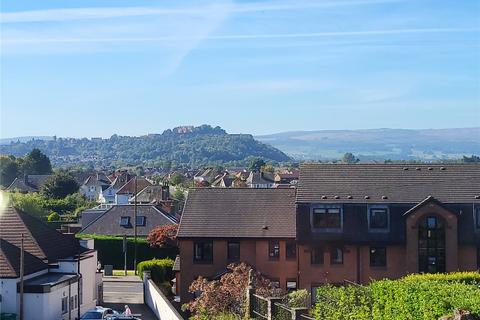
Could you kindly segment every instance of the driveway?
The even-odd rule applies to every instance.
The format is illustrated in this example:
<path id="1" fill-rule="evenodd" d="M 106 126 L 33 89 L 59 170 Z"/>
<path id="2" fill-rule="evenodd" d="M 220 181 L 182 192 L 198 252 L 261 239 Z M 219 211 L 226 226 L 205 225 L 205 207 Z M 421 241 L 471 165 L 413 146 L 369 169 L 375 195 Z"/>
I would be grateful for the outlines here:
<path id="1" fill-rule="evenodd" d="M 103 277 L 103 289 L 104 305 L 120 312 L 124 312 L 124 305 L 128 304 L 133 314 L 141 314 L 141 320 L 158 320 L 149 307 L 144 304 L 143 295 L 143 282 L 138 276 L 127 276 L 125 277 Z"/>

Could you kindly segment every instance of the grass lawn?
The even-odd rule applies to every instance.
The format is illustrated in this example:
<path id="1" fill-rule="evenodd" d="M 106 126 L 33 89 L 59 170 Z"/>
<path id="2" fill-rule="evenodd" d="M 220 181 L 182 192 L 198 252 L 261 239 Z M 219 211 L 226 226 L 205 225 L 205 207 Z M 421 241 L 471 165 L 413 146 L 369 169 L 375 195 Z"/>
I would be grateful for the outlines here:
<path id="1" fill-rule="evenodd" d="M 125 275 L 124 270 L 113 270 L 113 276 L 123 276 Z M 127 270 L 127 274 L 128 276 L 132 276 L 135 275 L 134 270 Z"/>

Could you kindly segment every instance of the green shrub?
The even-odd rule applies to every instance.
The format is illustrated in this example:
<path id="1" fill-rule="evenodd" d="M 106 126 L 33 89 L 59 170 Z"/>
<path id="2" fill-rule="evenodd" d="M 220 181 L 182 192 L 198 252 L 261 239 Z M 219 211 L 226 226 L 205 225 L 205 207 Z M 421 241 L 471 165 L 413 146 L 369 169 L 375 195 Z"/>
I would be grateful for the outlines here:
<path id="1" fill-rule="evenodd" d="M 94 247 L 98 253 L 98 260 L 100 260 L 103 265 L 113 265 L 114 269 L 124 269 L 123 237 L 107 236 L 84 234 L 77 234 L 77 238 L 90 238 L 94 239 Z M 143 261 L 156 258 L 160 259 L 169 258 L 174 259 L 178 253 L 178 248 L 174 247 L 158 248 L 154 248 L 150 247 L 145 238 L 138 237 L 137 240 L 137 261 Z M 127 269 L 134 270 L 134 250 L 135 244 L 133 238 L 127 238 Z"/>
<path id="2" fill-rule="evenodd" d="M 169 281 L 173 278 L 173 274 L 172 269 L 174 264 L 174 260 L 170 259 L 153 259 L 151 260 L 143 261 L 137 264 L 137 271 L 139 275 L 143 278 L 143 271 L 150 271 L 152 280 L 158 285 L 161 285 L 164 281 Z"/>
<path id="3" fill-rule="evenodd" d="M 60 220 L 60 218 L 59 214 L 55 212 L 51 212 L 48 216 L 47 219 L 49 222 L 58 221 Z"/>
<path id="4" fill-rule="evenodd" d="M 480 316 L 480 274 L 473 272 L 468 273 L 434 274 L 411 275 L 398 280 L 389 280 L 373 281 L 368 287 L 355 286 L 335 287 L 328 285 L 320 287 L 317 292 L 317 303 L 315 309 L 315 315 L 317 319 L 352 319 L 364 320 L 371 319 L 394 320 L 425 319 L 425 320 L 436 319 L 446 314 L 452 314 L 456 309 L 469 310 L 473 315 Z"/>
<path id="5" fill-rule="evenodd" d="M 309 299 L 310 299 L 310 295 L 307 290 L 303 289 L 302 290 L 298 290 L 290 292 L 287 296 L 287 305 L 291 308 L 297 308 L 308 307 Z"/>

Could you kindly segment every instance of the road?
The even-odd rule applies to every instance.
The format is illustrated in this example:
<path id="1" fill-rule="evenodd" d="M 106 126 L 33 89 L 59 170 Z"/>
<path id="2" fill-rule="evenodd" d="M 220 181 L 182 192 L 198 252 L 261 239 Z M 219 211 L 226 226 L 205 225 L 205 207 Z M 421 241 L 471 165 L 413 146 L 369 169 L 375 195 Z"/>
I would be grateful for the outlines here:
<path id="1" fill-rule="evenodd" d="M 135 276 L 129 276 L 125 277 L 103 277 L 103 287 L 104 305 L 120 312 L 124 312 L 124 306 L 128 304 L 133 314 L 141 314 L 141 320 L 158 320 L 149 307 L 144 304 L 143 295 L 143 284 L 141 279 Z"/>

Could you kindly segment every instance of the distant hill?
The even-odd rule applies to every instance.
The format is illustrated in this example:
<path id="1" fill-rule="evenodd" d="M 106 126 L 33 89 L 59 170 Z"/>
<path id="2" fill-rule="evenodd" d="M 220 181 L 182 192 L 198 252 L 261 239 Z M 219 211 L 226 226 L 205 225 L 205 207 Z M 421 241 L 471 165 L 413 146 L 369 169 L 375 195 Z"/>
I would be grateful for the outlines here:
<path id="1" fill-rule="evenodd" d="M 464 155 L 480 154 L 480 128 L 408 130 L 404 129 L 340 130 L 302 131 L 280 133 L 268 135 L 256 136 L 255 138 L 261 141 L 272 145 L 298 160 L 323 160 L 340 159 L 345 152 L 352 152 L 362 160 L 433 160 L 456 159 L 460 158 Z"/>
<path id="2" fill-rule="evenodd" d="M 7 145 L 13 142 L 27 142 L 31 140 L 52 140 L 55 138 L 51 136 L 22 136 L 24 137 L 5 138 L 0 139 L 0 145 Z"/>
<path id="3" fill-rule="evenodd" d="M 194 167 L 216 164 L 244 165 L 253 157 L 261 157 L 268 160 L 282 162 L 291 160 L 286 154 L 271 146 L 255 140 L 252 135 L 244 134 L 228 134 L 221 128 L 204 125 L 199 127 L 187 126 L 167 130 L 160 134 L 152 134 L 136 137 L 114 135 L 107 139 L 97 138 L 89 139 L 85 138 L 79 139 L 50 137 L 46 140 L 41 140 L 37 137 L 24 141 L 13 140 L 8 144 L 0 145 L 0 154 L 11 154 L 17 156 L 23 156 L 34 148 L 38 148 L 50 157 L 53 164 L 59 166 L 84 165 L 98 167 L 137 165 L 168 167 L 172 165 L 178 165 Z"/>

